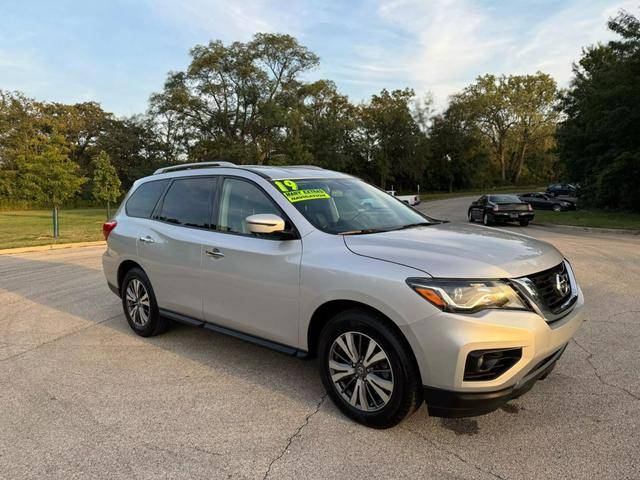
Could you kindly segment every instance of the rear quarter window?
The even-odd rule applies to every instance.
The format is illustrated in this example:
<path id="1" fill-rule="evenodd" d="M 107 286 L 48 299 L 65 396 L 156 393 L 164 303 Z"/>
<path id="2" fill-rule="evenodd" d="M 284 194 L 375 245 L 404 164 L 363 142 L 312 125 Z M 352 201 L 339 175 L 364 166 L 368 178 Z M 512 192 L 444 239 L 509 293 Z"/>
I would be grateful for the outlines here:
<path id="1" fill-rule="evenodd" d="M 158 180 L 144 183 L 136 189 L 126 203 L 125 210 L 128 216 L 143 218 L 150 218 L 155 206 L 166 187 L 169 181 L 170 180 Z"/>

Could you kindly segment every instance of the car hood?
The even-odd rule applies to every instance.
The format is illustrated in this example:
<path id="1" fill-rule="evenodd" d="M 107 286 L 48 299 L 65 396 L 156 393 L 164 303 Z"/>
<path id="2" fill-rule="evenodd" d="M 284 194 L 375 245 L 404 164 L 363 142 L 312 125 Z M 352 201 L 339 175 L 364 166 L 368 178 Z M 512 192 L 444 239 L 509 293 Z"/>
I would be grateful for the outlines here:
<path id="1" fill-rule="evenodd" d="M 346 247 L 356 254 L 404 265 L 421 270 L 434 277 L 451 278 L 513 278 L 528 275 L 553 267 L 563 260 L 563 256 L 552 245 L 527 236 L 502 230 L 474 225 L 445 223 L 421 227 L 373 234 L 344 236 Z"/>

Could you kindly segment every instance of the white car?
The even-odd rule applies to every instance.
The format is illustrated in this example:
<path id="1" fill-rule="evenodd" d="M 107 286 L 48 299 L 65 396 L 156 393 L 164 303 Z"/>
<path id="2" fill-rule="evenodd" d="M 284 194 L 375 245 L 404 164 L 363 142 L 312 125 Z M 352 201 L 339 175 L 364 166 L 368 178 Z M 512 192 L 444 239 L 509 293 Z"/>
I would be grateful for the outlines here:
<path id="1" fill-rule="evenodd" d="M 290 355 L 319 358 L 320 376 L 329 395 L 344 414 L 370 427 L 383 428 L 394 426 L 425 402 L 431 416 L 456 417 L 486 414 L 523 393 L 552 370 L 584 318 L 584 299 L 569 262 L 551 245 L 525 236 L 478 225 L 444 223 L 430 218 L 359 179 L 341 173 L 309 167 L 240 166 L 221 162 L 168 167 L 135 182 L 113 219 L 103 226 L 108 245 L 102 263 L 109 287 L 121 297 L 125 316 L 132 330 L 143 337 L 164 333 L 172 320 L 245 339 Z"/>
<path id="2" fill-rule="evenodd" d="M 410 206 L 415 206 L 419 205 L 421 201 L 419 195 L 396 195 L 396 194 L 395 190 L 391 190 L 387 191 L 387 193 L 395 197 Z"/>

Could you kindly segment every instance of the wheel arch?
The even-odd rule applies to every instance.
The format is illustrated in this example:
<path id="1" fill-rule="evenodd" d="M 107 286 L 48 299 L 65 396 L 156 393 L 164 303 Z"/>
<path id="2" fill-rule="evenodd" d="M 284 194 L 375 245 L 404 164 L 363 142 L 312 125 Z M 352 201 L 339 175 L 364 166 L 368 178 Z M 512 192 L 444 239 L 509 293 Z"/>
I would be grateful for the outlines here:
<path id="1" fill-rule="evenodd" d="M 122 285 L 124 278 L 129 271 L 134 268 L 138 268 L 144 271 L 144 270 L 140 264 L 133 260 L 128 259 L 120 263 L 117 273 L 117 285 L 118 291 L 121 291 Z"/>
<path id="2" fill-rule="evenodd" d="M 307 339 L 308 357 L 313 358 L 317 357 L 317 350 L 322 329 L 327 322 L 337 314 L 343 311 L 354 309 L 362 310 L 371 314 L 397 333 L 405 345 L 408 350 L 420 379 L 421 377 L 420 365 L 416 357 L 416 353 L 408 339 L 397 324 L 379 309 L 358 301 L 346 299 L 334 299 L 325 302 L 317 307 L 311 317 L 307 331 Z"/>

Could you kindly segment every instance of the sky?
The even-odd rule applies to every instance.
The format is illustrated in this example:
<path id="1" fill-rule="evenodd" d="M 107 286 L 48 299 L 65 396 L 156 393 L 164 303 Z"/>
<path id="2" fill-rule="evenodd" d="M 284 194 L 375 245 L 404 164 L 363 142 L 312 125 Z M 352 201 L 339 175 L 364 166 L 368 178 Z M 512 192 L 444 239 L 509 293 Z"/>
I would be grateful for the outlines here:
<path id="1" fill-rule="evenodd" d="M 445 107 L 448 97 L 484 73 L 524 74 L 542 71 L 551 74 L 562 87 L 571 80 L 571 64 L 579 59 L 582 47 L 612 38 L 605 21 L 623 8 L 638 16 L 640 0 L 528 0 L 491 1 L 487 0 L 366 0 L 306 1 L 254 0 L 0 0 L 0 89 L 20 91 L 35 99 L 71 103 L 94 100 L 119 116 L 145 112 L 150 94 L 160 90 L 169 71 L 184 70 L 189 62 L 189 48 L 217 38 L 225 42 L 247 41 L 257 32 L 287 33 L 320 56 L 320 66 L 304 76 L 307 80 L 330 78 L 354 102 L 364 101 L 382 89 L 413 88 L 420 97 L 432 93 L 437 108 Z"/>

